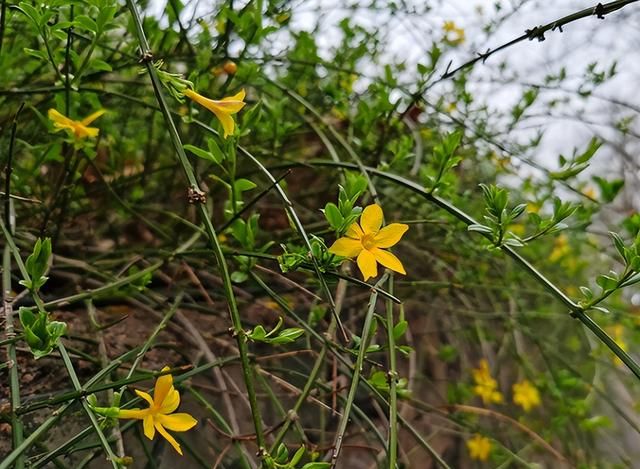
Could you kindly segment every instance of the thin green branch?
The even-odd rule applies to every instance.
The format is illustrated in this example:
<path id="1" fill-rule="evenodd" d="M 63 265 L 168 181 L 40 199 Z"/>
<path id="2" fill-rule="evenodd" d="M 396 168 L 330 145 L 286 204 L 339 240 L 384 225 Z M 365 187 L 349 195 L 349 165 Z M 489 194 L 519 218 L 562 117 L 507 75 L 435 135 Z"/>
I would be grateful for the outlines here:
<path id="1" fill-rule="evenodd" d="M 16 411 L 20 405 L 20 385 L 15 341 L 7 343 L 7 357 L 9 368 L 9 385 L 11 412 L 12 448 L 16 449 L 23 442 L 23 424 Z M 5 331 L 7 340 L 15 339 L 13 301 L 11 275 L 12 266 L 11 259 L 11 247 L 6 243 L 3 253 L 2 292 L 5 321 Z M 5 222 L 11 233 L 15 233 L 15 216 L 13 202 L 10 197 L 13 154 L 17 131 L 17 124 L 19 115 L 24 106 L 23 102 L 14 116 L 13 120 L 7 160 L 5 166 L 5 187 L 4 214 Z M 22 469 L 24 465 L 24 460 L 21 456 L 15 463 L 16 469 Z M 3 1 L 3 22 L 4 18 L 5 3 Z"/>
<path id="2" fill-rule="evenodd" d="M 242 323 L 226 261 L 208 211 L 205 204 L 197 204 L 198 212 L 207 232 L 215 258 L 219 268 L 228 305 L 230 316 L 237 342 L 242 365 L 243 376 L 251 409 L 252 418 L 256 434 L 256 441 L 261 452 L 265 450 L 265 443 L 261 417 L 256 394 L 254 371 L 249 359 L 247 339 L 242 327 Z M 152 57 L 137 7 L 132 0 L 127 0 L 127 5 L 133 19 L 143 59 L 153 86 L 157 101 L 164 118 L 173 145 L 190 187 L 198 188 L 199 186 L 191 165 L 184 151 L 182 143 L 164 96 L 161 82 L 151 61 Z"/>
<path id="3" fill-rule="evenodd" d="M 501 245 L 500 249 L 511 258 L 540 284 L 552 295 L 570 310 L 570 314 L 590 330 L 631 370 L 636 377 L 640 380 L 640 367 L 633 358 L 628 355 L 597 323 L 586 314 L 582 307 L 569 298 L 564 292 L 542 274 L 535 267 L 509 246 Z M 397 175 L 378 170 L 367 166 L 366 170 L 372 174 L 396 183 L 416 193 L 435 205 L 441 208 L 468 225 L 477 224 L 477 221 L 460 209 L 445 200 L 431 194 L 419 184 Z M 337 163 L 333 161 L 320 160 L 305 161 L 305 165 L 333 167 L 341 167 L 347 169 L 358 169 L 356 165 L 348 163 Z M 281 167 L 288 167 L 298 165 L 292 164 L 277 165 Z"/>
<path id="4" fill-rule="evenodd" d="M 351 408 L 355 399 L 356 393 L 363 368 L 367 350 L 370 338 L 371 328 L 373 322 L 378 294 L 374 289 L 369 298 L 369 304 L 362 329 L 361 338 L 359 346 L 357 359 L 353 371 L 350 388 L 348 394 L 340 420 L 337 427 L 333 450 L 331 458 L 331 467 L 335 469 L 343 443 L 346 429 L 350 418 Z M 386 281 L 388 274 L 385 273 L 376 283 L 376 287 Z"/>

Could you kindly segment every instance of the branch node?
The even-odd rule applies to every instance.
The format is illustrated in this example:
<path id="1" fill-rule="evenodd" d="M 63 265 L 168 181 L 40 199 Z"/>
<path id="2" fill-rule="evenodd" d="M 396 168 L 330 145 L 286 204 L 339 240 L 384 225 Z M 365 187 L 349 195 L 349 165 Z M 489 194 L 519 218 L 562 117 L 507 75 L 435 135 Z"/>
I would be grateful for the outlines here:
<path id="1" fill-rule="evenodd" d="M 594 15 L 599 19 L 605 19 L 605 16 L 606 12 L 604 7 L 602 3 L 598 3 L 594 8 L 593 11 L 593 15 Z"/>
<path id="2" fill-rule="evenodd" d="M 187 199 L 189 204 L 193 204 L 197 203 L 202 204 L 206 203 L 207 199 L 206 194 L 202 191 L 195 185 L 191 185 L 187 190 Z"/>
<path id="3" fill-rule="evenodd" d="M 544 29 L 539 26 L 537 26 L 532 29 L 529 29 L 525 30 L 525 34 L 526 34 L 529 40 L 537 39 L 540 43 L 546 39 L 544 36 Z"/>
<path id="4" fill-rule="evenodd" d="M 153 61 L 153 53 L 149 50 L 143 52 L 140 58 L 139 63 L 145 63 L 145 64 Z"/>

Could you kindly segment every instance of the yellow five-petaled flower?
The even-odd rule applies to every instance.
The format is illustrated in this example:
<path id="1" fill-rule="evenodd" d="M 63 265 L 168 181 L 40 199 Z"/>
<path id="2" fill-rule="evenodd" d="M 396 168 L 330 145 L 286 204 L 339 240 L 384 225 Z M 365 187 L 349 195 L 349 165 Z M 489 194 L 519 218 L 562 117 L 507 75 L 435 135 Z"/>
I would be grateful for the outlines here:
<path id="1" fill-rule="evenodd" d="M 481 359 L 478 368 L 472 370 L 472 373 L 475 385 L 472 392 L 482 398 L 484 404 L 496 403 L 500 403 L 503 401 L 503 397 L 499 390 L 497 381 L 491 376 L 487 359 Z"/>
<path id="2" fill-rule="evenodd" d="M 476 434 L 470 439 L 466 442 L 467 448 L 469 452 L 470 458 L 481 461 L 487 461 L 489 458 L 492 449 L 491 440 L 488 438 L 478 434 Z"/>
<path id="3" fill-rule="evenodd" d="M 541 401 L 539 392 L 537 388 L 527 380 L 524 380 L 520 382 L 513 384 L 512 391 L 513 389 L 513 402 L 523 408 L 524 412 L 529 412 L 531 409 L 540 405 Z"/>
<path id="4" fill-rule="evenodd" d="M 383 249 L 389 248 L 398 243 L 403 235 L 408 229 L 408 225 L 397 223 L 390 224 L 382 228 L 383 214 L 381 207 L 375 204 L 366 207 L 363 211 L 359 223 L 353 223 L 348 229 L 344 237 L 337 239 L 329 249 L 330 253 L 349 258 L 357 257 L 357 264 L 365 280 L 377 276 L 377 262 L 393 271 L 403 274 L 407 274 L 400 260 L 390 252 Z"/>
<path id="5" fill-rule="evenodd" d="M 187 97 L 211 111 L 221 123 L 223 128 L 223 134 L 224 138 L 233 133 L 235 128 L 235 122 L 231 116 L 239 112 L 246 104 L 244 101 L 246 91 L 242 90 L 235 95 L 230 97 L 226 97 L 220 100 L 213 100 L 203 96 L 191 89 L 187 88 L 182 93 Z"/>
<path id="6" fill-rule="evenodd" d="M 136 394 L 147 402 L 150 407 L 146 409 L 119 409 L 118 418 L 127 419 L 138 419 L 143 420 L 144 433 L 147 438 L 153 439 L 157 430 L 173 447 L 179 454 L 183 455 L 180 445 L 166 430 L 181 432 L 189 430 L 197 424 L 197 420 L 187 413 L 173 413 L 180 404 L 180 395 L 173 385 L 172 375 L 168 374 L 159 377 L 155 385 L 153 399 L 148 393 L 135 389 Z M 162 372 L 167 371 L 170 367 L 163 367 Z"/>
<path id="7" fill-rule="evenodd" d="M 48 109 L 48 117 L 53 123 L 54 127 L 58 130 L 66 129 L 70 131 L 76 139 L 80 140 L 88 137 L 95 138 L 99 133 L 99 129 L 94 127 L 88 127 L 91 123 L 105 113 L 105 110 L 100 110 L 93 113 L 81 121 L 75 121 L 65 116 L 55 109 Z"/>

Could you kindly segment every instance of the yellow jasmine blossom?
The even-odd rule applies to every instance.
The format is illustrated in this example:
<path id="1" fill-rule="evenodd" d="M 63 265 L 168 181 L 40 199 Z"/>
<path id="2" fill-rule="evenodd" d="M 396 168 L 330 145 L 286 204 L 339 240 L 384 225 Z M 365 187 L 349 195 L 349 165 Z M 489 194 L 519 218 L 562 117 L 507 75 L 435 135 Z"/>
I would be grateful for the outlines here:
<path id="1" fill-rule="evenodd" d="M 462 44 L 465 40 L 465 30 L 459 27 L 452 21 L 445 21 L 443 25 L 443 30 L 445 33 L 445 40 L 452 45 L 458 45 Z"/>
<path id="2" fill-rule="evenodd" d="M 549 256 L 549 260 L 552 262 L 555 262 L 561 259 L 570 253 L 570 248 L 568 239 L 566 235 L 562 234 L 556 238 L 554 242 L 554 246 Z"/>
<path id="3" fill-rule="evenodd" d="M 526 380 L 513 384 L 513 402 L 523 408 L 525 412 L 529 412 L 533 408 L 539 406 L 541 401 L 538 389 L 527 380 Z"/>
<path id="4" fill-rule="evenodd" d="M 383 214 L 381 207 L 374 203 L 366 207 L 363 211 L 359 223 L 353 223 L 348 229 L 344 237 L 337 239 L 329 249 L 330 253 L 349 258 L 357 257 L 357 264 L 365 280 L 377 276 L 377 262 L 393 271 L 403 274 L 407 274 L 400 260 L 390 252 L 383 249 L 389 248 L 398 243 L 403 235 L 409 229 L 407 224 L 393 223 L 382 228 Z"/>
<path id="5" fill-rule="evenodd" d="M 625 351 L 627 351 L 627 345 L 624 339 L 624 329 L 622 325 L 618 324 L 608 328 L 609 333 L 611 334 L 618 345 Z M 614 356 L 613 361 L 616 366 L 622 366 L 623 364 L 622 360 L 618 356 Z"/>
<path id="6" fill-rule="evenodd" d="M 470 439 L 466 442 L 467 448 L 472 459 L 482 461 L 487 461 L 489 457 L 491 452 L 492 446 L 490 439 L 486 437 L 476 434 Z"/>
<path id="7" fill-rule="evenodd" d="M 153 398 L 145 392 L 135 389 L 136 394 L 147 402 L 150 407 L 146 409 L 119 409 L 118 418 L 125 419 L 136 419 L 143 420 L 144 435 L 151 440 L 155 435 L 156 430 L 168 441 L 179 454 L 183 455 L 180 445 L 166 430 L 181 432 L 189 430 L 197 424 L 197 420 L 187 413 L 173 413 L 180 404 L 180 395 L 173 385 L 172 375 L 168 374 L 159 377 L 156 381 Z M 165 366 L 162 371 L 166 371 L 170 368 Z"/>
<path id="8" fill-rule="evenodd" d="M 496 380 L 491 376 L 488 363 L 486 359 L 482 359 L 479 363 L 479 367 L 472 370 L 472 373 L 475 384 L 473 391 L 477 396 L 481 397 L 485 405 L 492 403 L 501 403 L 503 400 L 503 396 L 497 389 L 498 385 Z"/>
<path id="9" fill-rule="evenodd" d="M 88 137 L 95 138 L 99 133 L 99 129 L 94 127 L 88 127 L 88 125 L 105 113 L 105 110 L 101 110 L 97 111 L 80 121 L 76 121 L 69 118 L 52 108 L 48 110 L 48 116 L 57 130 L 65 129 L 70 131 L 76 139 L 83 139 Z"/>
<path id="10" fill-rule="evenodd" d="M 206 98 L 193 90 L 187 88 L 183 93 L 187 97 L 214 113 L 222 125 L 224 133 L 224 138 L 233 133 L 235 128 L 235 122 L 231 116 L 239 112 L 246 104 L 244 101 L 246 91 L 242 90 L 235 95 L 230 97 L 226 97 L 220 100 L 214 100 Z"/>

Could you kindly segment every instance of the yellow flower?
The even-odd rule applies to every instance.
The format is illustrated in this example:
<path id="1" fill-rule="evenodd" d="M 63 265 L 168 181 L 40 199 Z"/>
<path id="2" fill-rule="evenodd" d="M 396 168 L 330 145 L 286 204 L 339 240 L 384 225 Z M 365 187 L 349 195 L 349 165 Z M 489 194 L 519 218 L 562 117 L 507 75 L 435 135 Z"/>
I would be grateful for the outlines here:
<path id="1" fill-rule="evenodd" d="M 118 418 L 127 419 L 138 419 L 143 420 L 144 435 L 151 440 L 155 435 L 156 430 L 168 441 L 179 454 L 183 454 L 179 444 L 166 430 L 181 432 L 189 430 L 197 424 L 197 420 L 187 413 L 173 413 L 180 404 L 180 395 L 173 385 L 172 375 L 168 374 L 159 377 L 156 381 L 153 398 L 143 391 L 135 390 L 136 394 L 147 402 L 150 407 L 146 409 L 119 409 Z M 166 371 L 170 368 L 165 366 L 162 371 Z"/>
<path id="2" fill-rule="evenodd" d="M 552 262 L 555 262 L 565 257 L 571 251 L 568 239 L 566 235 L 562 234 L 556 238 L 554 242 L 554 246 L 549 256 L 549 260 Z"/>
<path id="3" fill-rule="evenodd" d="M 492 403 L 501 403 L 503 400 L 503 396 L 497 389 L 498 385 L 496 380 L 491 376 L 488 363 L 486 359 L 482 359 L 479 363 L 479 367 L 472 370 L 472 373 L 475 384 L 473 391 L 477 396 L 481 397 L 485 405 Z"/>
<path id="4" fill-rule="evenodd" d="M 190 89 L 186 89 L 183 94 L 214 113 L 222 125 L 224 133 L 224 138 L 233 133 L 235 128 L 235 122 L 231 116 L 239 112 L 246 104 L 244 101 L 246 91 L 242 90 L 235 95 L 230 97 L 226 97 L 220 100 L 212 100 L 205 97 Z"/>
<path id="5" fill-rule="evenodd" d="M 627 351 L 627 345 L 624 339 L 624 327 L 619 324 L 613 326 L 608 328 L 608 332 L 612 335 L 617 344 L 625 351 Z M 622 366 L 623 364 L 622 360 L 618 356 L 614 356 L 613 361 L 616 366 Z"/>
<path id="6" fill-rule="evenodd" d="M 57 130 L 69 129 L 76 139 L 83 139 L 88 137 L 95 138 L 99 133 L 99 129 L 94 127 L 88 127 L 88 125 L 105 113 L 105 110 L 101 110 L 97 111 L 80 121 L 76 121 L 69 118 L 52 108 L 48 110 L 48 116 Z"/>
<path id="7" fill-rule="evenodd" d="M 529 412 L 531 409 L 540 405 L 540 396 L 537 388 L 527 380 L 526 380 L 513 384 L 513 402 L 523 408 L 525 412 Z"/>
<path id="8" fill-rule="evenodd" d="M 490 455 L 492 447 L 491 442 L 489 438 L 476 434 L 470 439 L 466 442 L 467 448 L 472 459 L 482 461 L 487 461 Z"/>
<path id="9" fill-rule="evenodd" d="M 403 274 L 407 274 L 400 260 L 394 255 L 382 248 L 389 248 L 398 243 L 403 235 L 408 229 L 408 225 L 395 223 L 382 227 L 383 215 L 382 208 L 375 203 L 366 207 L 363 211 L 359 223 L 353 223 L 348 229 L 345 237 L 337 239 L 329 249 L 330 253 L 349 258 L 357 257 L 357 264 L 365 280 L 377 276 L 377 262 L 393 271 Z"/>
<path id="10" fill-rule="evenodd" d="M 445 41 L 452 45 L 458 45 L 462 44 L 465 40 L 465 30 L 462 28 L 456 26 L 455 22 L 451 21 L 445 21 L 443 25 L 443 30 L 445 33 Z"/>

